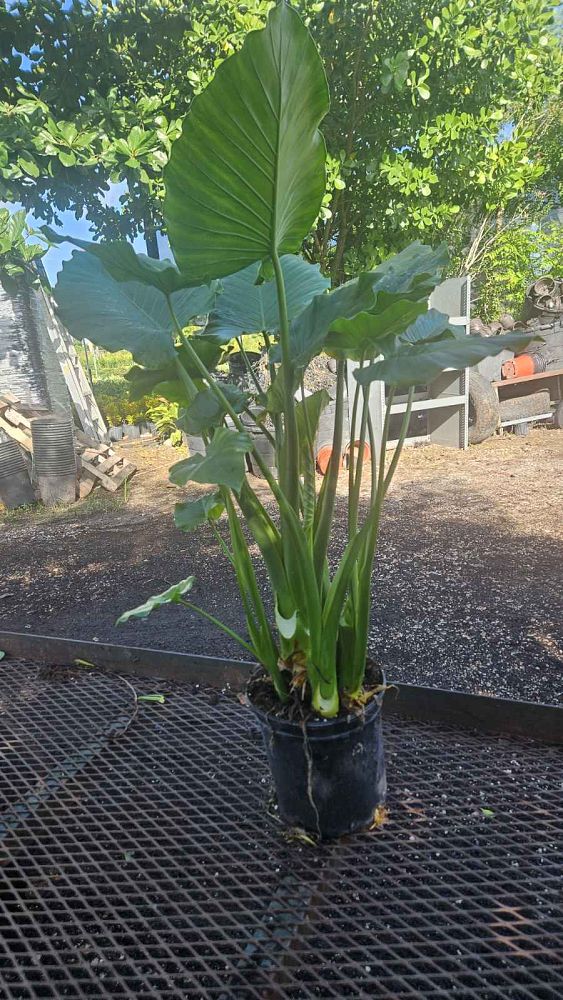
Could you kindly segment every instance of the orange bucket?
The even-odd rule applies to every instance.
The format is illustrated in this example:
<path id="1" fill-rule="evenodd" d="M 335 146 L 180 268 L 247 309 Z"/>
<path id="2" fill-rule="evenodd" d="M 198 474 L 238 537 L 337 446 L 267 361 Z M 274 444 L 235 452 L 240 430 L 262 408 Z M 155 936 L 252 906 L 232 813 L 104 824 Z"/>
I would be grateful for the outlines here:
<path id="1" fill-rule="evenodd" d="M 318 472 L 323 476 L 326 474 L 332 454 L 332 445 L 325 445 L 318 450 L 316 457 L 316 464 Z"/>
<path id="2" fill-rule="evenodd" d="M 345 449 L 343 459 L 343 466 L 348 469 L 349 465 L 350 454 L 352 447 L 352 443 L 350 442 Z M 364 455 L 363 459 L 364 465 L 371 461 L 371 451 L 368 444 L 364 442 Z M 354 443 L 353 448 L 356 453 L 359 451 L 360 441 L 356 440 Z M 357 461 L 357 454 L 356 459 Z"/>
<path id="3" fill-rule="evenodd" d="M 503 363 L 501 367 L 501 374 L 504 379 L 511 379 L 519 377 L 533 375 L 536 370 L 535 359 L 530 355 L 524 354 Z"/>

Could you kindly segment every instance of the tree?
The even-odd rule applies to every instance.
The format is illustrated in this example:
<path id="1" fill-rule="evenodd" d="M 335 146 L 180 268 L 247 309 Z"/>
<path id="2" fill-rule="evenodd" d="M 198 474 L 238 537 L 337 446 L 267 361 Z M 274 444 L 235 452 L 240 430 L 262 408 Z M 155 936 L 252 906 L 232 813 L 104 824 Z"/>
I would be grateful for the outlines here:
<path id="1" fill-rule="evenodd" d="M 148 252 L 157 255 L 155 232 L 161 227 L 162 171 L 194 93 L 209 79 L 219 61 L 229 54 L 246 31 L 261 24 L 254 11 L 263 15 L 269 5 L 263 0 L 253 0 L 244 8 L 226 0 L 191 5 L 175 0 L 123 0 L 105 5 L 75 1 L 67 10 L 56 0 L 26 0 L 0 12 L 2 44 L 0 67 L 0 175 L 2 179 L 0 198 L 19 202 L 49 223 L 57 221 L 59 211 L 72 208 L 78 217 L 85 214 L 98 234 L 109 238 L 145 235 Z M 121 185 L 118 206 L 107 202 L 111 183 Z"/>
<path id="2" fill-rule="evenodd" d="M 554 4 L 549 0 L 517 0 L 429 2 L 422 8 L 405 0 L 384 4 L 350 2 L 316 5 L 311 27 L 324 55 L 334 96 L 326 130 L 329 149 L 339 159 L 346 186 L 334 194 L 331 219 L 316 228 L 316 252 L 337 280 L 360 265 L 371 264 L 410 239 L 446 235 L 454 250 L 462 248 L 478 219 L 507 211 L 543 183 L 548 165 L 542 163 L 531 118 L 559 93 L 562 59 L 560 44 L 550 29 Z M 337 147 L 340 135 L 347 136 L 343 149 Z"/>
<path id="3" fill-rule="evenodd" d="M 502 215 L 512 215 L 534 196 L 556 190 L 560 160 L 553 142 L 553 156 L 544 156 L 537 126 L 548 107 L 557 115 L 562 59 L 560 41 L 551 29 L 555 0 L 427 0 L 423 7 L 408 0 L 295 0 L 323 54 L 333 97 L 325 128 L 329 152 L 329 187 L 319 219 L 306 250 L 337 282 L 360 266 L 371 265 L 413 238 L 447 237 L 463 263 L 482 225 L 486 234 Z M 52 221 L 63 207 L 86 213 L 98 234 L 108 236 L 145 234 L 154 253 L 154 232 L 161 227 L 162 172 L 173 140 L 194 97 L 222 59 L 239 46 L 246 30 L 263 24 L 269 0 L 186 3 L 179 0 L 125 0 L 102 5 L 76 2 L 65 12 L 57 0 L 21 0 L 2 19 L 6 54 L 0 68 L 0 89 L 4 97 L 4 124 L 0 126 L 0 168 L 4 177 L 4 194 Z M 103 201 L 110 180 L 123 185 L 119 210 Z M 13 51 L 29 53 L 26 62 Z"/>
<path id="4" fill-rule="evenodd" d="M 502 231 L 482 256 L 479 268 L 477 310 L 486 322 L 497 320 L 503 312 L 508 312 L 519 318 L 524 302 L 526 288 L 529 283 L 542 275 L 550 274 L 557 277 L 563 277 L 563 225 L 555 223 L 533 228 L 523 226 L 509 227 Z"/>

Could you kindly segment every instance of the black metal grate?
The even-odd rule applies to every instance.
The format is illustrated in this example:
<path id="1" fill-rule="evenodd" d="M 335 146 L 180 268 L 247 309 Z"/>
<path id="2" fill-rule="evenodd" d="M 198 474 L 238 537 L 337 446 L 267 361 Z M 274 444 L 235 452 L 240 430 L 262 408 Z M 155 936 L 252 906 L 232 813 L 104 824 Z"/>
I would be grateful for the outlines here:
<path id="1" fill-rule="evenodd" d="M 0 670 L 0 997 L 4 1000 L 108 998 L 186 998 L 190 1000 L 291 1000 L 347 998 L 486 1000 L 559 1000 L 563 995 L 563 916 L 561 905 L 562 818 L 562 753 L 553 748 L 394 719 L 386 726 L 390 785 L 389 822 L 374 834 L 319 848 L 285 840 L 279 827 L 264 811 L 270 790 L 263 751 L 250 715 L 235 700 L 180 685 L 168 691 L 165 704 L 139 703 L 136 715 L 134 691 L 152 690 L 144 679 L 134 682 L 102 673 L 53 672 L 3 664 Z"/>

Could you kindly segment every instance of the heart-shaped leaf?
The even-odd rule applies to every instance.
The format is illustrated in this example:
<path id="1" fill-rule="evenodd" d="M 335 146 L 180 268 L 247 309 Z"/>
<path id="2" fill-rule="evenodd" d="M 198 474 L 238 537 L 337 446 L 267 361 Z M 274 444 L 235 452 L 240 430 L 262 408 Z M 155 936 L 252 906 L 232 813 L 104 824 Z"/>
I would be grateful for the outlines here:
<path id="1" fill-rule="evenodd" d="M 134 366 L 126 373 L 125 377 L 129 383 L 129 395 L 131 399 L 139 399 L 152 392 L 165 397 L 173 401 L 186 402 L 186 391 L 178 379 L 178 372 L 175 362 L 160 368 L 154 369 Z M 217 365 L 223 353 L 220 345 L 205 337 L 196 335 L 189 338 L 190 345 L 209 371 L 213 371 Z M 176 351 L 176 356 L 180 361 L 188 374 L 193 380 L 200 380 L 200 372 L 182 345 Z"/>
<path id="2" fill-rule="evenodd" d="M 325 191 L 325 143 L 317 128 L 329 107 L 327 82 L 318 50 L 297 12 L 283 1 L 271 10 L 265 29 L 249 33 L 240 51 L 220 64 L 210 84 L 193 102 L 179 138 L 175 141 L 165 173 L 166 196 L 164 213 L 175 261 L 193 285 L 228 275 L 274 254 L 296 253 L 317 217 Z"/>
<path id="3" fill-rule="evenodd" d="M 157 395 L 165 395 L 165 392 L 160 390 L 159 386 L 168 385 L 177 385 L 180 392 L 180 383 L 175 381 L 177 373 L 175 363 L 164 368 L 151 369 L 134 366 L 126 372 L 125 377 L 129 384 L 128 388 L 129 398 L 133 400 L 138 400 L 153 392 Z M 182 398 L 186 397 L 184 391 Z"/>
<path id="4" fill-rule="evenodd" d="M 178 426 L 191 435 L 198 436 L 221 423 L 227 412 L 223 405 L 211 388 L 205 388 L 198 393 L 188 407 L 184 411 L 178 421 Z M 238 387 L 234 385 L 222 384 L 221 389 L 223 394 L 236 412 L 240 413 L 248 403 L 249 396 Z"/>
<path id="5" fill-rule="evenodd" d="M 210 315 L 205 334 L 213 337 L 223 344 L 245 333 L 266 332 L 274 335 L 279 330 L 279 310 L 275 281 L 268 281 L 256 284 L 261 264 L 256 263 L 226 278 L 221 282 L 222 288 L 213 311 Z M 310 264 L 298 256 L 285 255 L 280 259 L 285 281 L 288 317 L 291 320 L 308 305 L 312 298 L 326 290 L 331 282 L 321 274 L 319 266 Z"/>
<path id="6" fill-rule="evenodd" d="M 326 339 L 325 350 L 337 356 L 357 360 L 372 358 L 383 352 L 381 344 L 388 338 L 392 338 L 404 332 L 416 317 L 427 310 L 427 301 L 412 301 L 397 295 L 381 292 L 377 295 L 375 304 L 369 313 L 363 312 L 358 314 L 351 319 L 341 318 L 333 323 Z"/>
<path id="7" fill-rule="evenodd" d="M 70 261 L 65 261 L 54 292 L 58 308 L 63 322 L 73 337 L 88 340 L 111 351 L 128 350 L 139 364 L 155 369 L 173 362 L 176 356 L 174 341 L 176 332 L 165 295 L 154 287 L 135 282 L 115 282 L 98 258 L 90 253 L 74 252 Z M 186 326 L 194 317 L 208 312 L 215 299 L 215 287 L 201 286 L 174 292 L 171 297 L 173 309 L 180 326 Z"/>
<path id="8" fill-rule="evenodd" d="M 215 492 L 203 496 L 194 501 L 187 501 L 175 505 L 174 518 L 176 527 L 185 532 L 190 532 L 210 520 L 217 520 L 223 512 L 224 506 L 220 494 Z"/>
<path id="9" fill-rule="evenodd" d="M 137 254 L 131 245 L 124 241 L 108 241 L 99 244 L 74 237 L 59 235 L 47 226 L 43 226 L 42 231 L 51 242 L 57 244 L 67 242 L 97 257 L 114 280 L 118 282 L 136 281 L 156 288 L 166 294 L 188 287 L 186 280 L 172 261 L 154 259 L 143 254 Z"/>
<path id="10" fill-rule="evenodd" d="M 447 262 L 447 250 L 443 245 L 435 249 L 416 242 L 401 252 L 387 259 L 373 271 L 364 273 L 327 294 L 315 297 L 307 308 L 302 311 L 291 323 L 290 334 L 292 358 L 296 367 L 305 367 L 313 357 L 323 348 L 329 332 L 337 321 L 351 319 L 361 312 L 370 312 L 377 308 L 377 296 L 381 292 L 400 294 L 405 298 L 415 301 L 424 301 L 437 283 Z"/>
<path id="11" fill-rule="evenodd" d="M 489 338 L 473 336 L 452 337 L 448 326 L 440 340 L 424 340 L 411 344 L 403 343 L 389 357 L 354 372 L 355 378 L 362 384 L 367 384 L 374 380 L 379 380 L 391 384 L 405 387 L 420 384 L 425 384 L 446 369 L 460 369 L 473 366 L 488 356 L 492 356 L 506 350 L 521 352 L 531 341 L 542 339 L 525 334 L 507 334 Z"/>
<path id="12" fill-rule="evenodd" d="M 132 619 L 143 619 L 148 617 L 152 611 L 156 610 L 165 605 L 170 604 L 180 603 L 184 595 L 191 590 L 195 581 L 195 577 L 191 576 L 172 586 L 162 593 L 149 598 L 141 605 L 122 614 L 116 621 L 116 625 L 123 624 Z"/>
<path id="13" fill-rule="evenodd" d="M 170 470 L 169 477 L 171 482 L 177 485 L 184 485 L 188 482 L 226 486 L 239 493 L 245 477 L 245 454 L 252 449 L 252 441 L 248 434 L 221 427 L 216 430 L 205 454 L 196 454 L 173 465 Z"/>

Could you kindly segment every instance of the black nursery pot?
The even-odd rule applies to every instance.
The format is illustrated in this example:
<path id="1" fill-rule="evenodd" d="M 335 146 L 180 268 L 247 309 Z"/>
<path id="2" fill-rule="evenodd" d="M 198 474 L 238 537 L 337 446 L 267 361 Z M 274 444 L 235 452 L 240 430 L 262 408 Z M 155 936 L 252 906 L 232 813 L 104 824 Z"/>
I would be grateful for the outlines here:
<path id="1" fill-rule="evenodd" d="M 362 716 L 351 715 L 329 720 L 316 719 L 307 723 L 305 736 L 302 725 L 267 714 L 250 703 L 261 729 L 276 791 L 280 818 L 287 825 L 301 828 L 319 835 L 325 840 L 367 829 L 371 825 L 376 807 L 386 800 L 386 777 L 382 728 L 382 692 L 369 701 Z"/>

